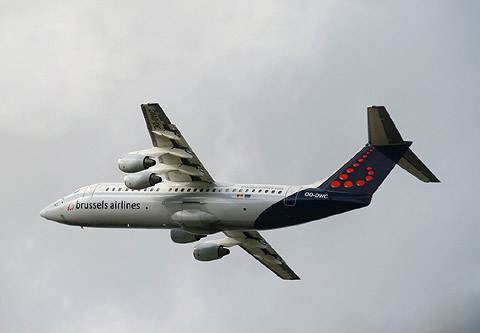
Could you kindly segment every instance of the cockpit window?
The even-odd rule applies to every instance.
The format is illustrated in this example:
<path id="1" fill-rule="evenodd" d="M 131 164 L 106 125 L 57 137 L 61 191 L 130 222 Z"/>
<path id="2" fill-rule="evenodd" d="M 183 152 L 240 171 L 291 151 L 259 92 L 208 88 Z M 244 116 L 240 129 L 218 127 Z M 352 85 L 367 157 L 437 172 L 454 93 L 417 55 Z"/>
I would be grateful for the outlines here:
<path id="1" fill-rule="evenodd" d="M 64 200 L 64 198 L 62 198 L 58 200 L 54 203 L 54 207 L 56 207 L 60 204 L 63 204 Z"/>

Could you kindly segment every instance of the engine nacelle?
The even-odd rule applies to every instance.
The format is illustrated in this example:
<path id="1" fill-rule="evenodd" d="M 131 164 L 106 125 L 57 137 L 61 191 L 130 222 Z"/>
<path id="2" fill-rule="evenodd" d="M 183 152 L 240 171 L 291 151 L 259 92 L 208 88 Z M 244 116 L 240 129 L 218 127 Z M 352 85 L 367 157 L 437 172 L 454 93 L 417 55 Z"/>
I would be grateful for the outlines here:
<path id="1" fill-rule="evenodd" d="M 230 253 L 230 250 L 220 245 L 209 243 L 200 243 L 194 247 L 193 252 L 194 258 L 200 261 L 206 261 L 217 260 Z"/>
<path id="2" fill-rule="evenodd" d="M 118 166 L 121 171 L 128 173 L 133 173 L 148 169 L 156 164 L 155 160 L 152 159 L 148 156 L 137 154 L 126 154 L 122 155 L 118 161 Z"/>
<path id="3" fill-rule="evenodd" d="M 195 234 L 179 229 L 172 229 L 171 232 L 171 238 L 173 242 L 182 244 L 194 242 L 199 240 L 202 238 L 206 237 L 206 235 L 201 235 Z"/>
<path id="4" fill-rule="evenodd" d="M 126 175 L 124 178 L 124 182 L 127 187 L 131 189 L 137 189 L 135 190 L 143 189 L 147 188 L 161 182 L 162 178 L 153 173 L 147 171 L 143 171 L 135 174 Z"/>

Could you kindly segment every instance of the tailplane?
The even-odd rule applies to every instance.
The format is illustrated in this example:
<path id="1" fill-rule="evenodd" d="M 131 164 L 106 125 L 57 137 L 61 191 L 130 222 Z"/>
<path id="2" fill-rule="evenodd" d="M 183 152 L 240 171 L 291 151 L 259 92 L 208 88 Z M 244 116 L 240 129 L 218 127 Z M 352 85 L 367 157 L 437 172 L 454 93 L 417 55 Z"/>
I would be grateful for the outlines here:
<path id="1" fill-rule="evenodd" d="M 435 176 L 415 154 L 410 149 L 412 142 L 404 141 L 384 106 L 370 106 L 368 110 L 368 143 L 352 158 L 318 187 L 321 189 L 352 193 L 362 193 L 373 194 L 378 188 L 394 167 L 397 164 L 410 173 L 419 179 L 425 182 L 440 182 Z"/>

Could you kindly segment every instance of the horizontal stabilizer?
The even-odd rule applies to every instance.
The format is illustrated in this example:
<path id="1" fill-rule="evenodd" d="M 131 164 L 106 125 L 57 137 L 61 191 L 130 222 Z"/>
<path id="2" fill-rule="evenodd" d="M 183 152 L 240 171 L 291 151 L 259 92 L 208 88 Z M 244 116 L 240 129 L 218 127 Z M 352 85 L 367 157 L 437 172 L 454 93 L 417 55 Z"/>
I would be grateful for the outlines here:
<path id="1" fill-rule="evenodd" d="M 413 152 L 411 149 L 408 149 L 400 160 L 397 164 L 404 169 L 422 181 L 427 182 L 441 182 L 428 168 Z"/>
<path id="2" fill-rule="evenodd" d="M 401 135 L 384 106 L 371 106 L 367 108 L 368 122 L 368 144 L 363 148 L 346 163 L 317 188 L 326 190 L 359 194 L 373 194 L 382 183 L 396 164 L 397 164 L 417 178 L 425 182 L 440 182 L 435 176 L 415 154 L 410 149 L 412 142 L 408 141 L 404 141 Z"/>

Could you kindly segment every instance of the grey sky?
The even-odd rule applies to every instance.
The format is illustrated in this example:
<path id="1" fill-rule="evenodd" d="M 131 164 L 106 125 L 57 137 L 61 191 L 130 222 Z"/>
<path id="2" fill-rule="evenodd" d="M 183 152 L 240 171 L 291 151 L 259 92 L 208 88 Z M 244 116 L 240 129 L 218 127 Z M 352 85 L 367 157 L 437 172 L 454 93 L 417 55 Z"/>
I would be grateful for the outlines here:
<path id="1" fill-rule="evenodd" d="M 0 238 L 0 332 L 123 332 L 140 331 L 191 332 L 299 331 L 310 332 L 480 332 L 480 232 L 474 190 L 478 184 L 478 88 L 480 82 L 478 2 L 422 1 L 411 2 L 383 1 L 206 1 L 198 2 L 132 1 L 53 1 L 33 2 L 29 0 L 0 5 L 0 125 L 3 229 Z M 302 279 L 297 282 L 282 281 L 238 248 L 222 260 L 205 264 L 194 260 L 191 246 L 171 243 L 168 231 L 79 229 L 45 221 L 37 214 L 45 205 L 83 185 L 104 181 L 123 181 L 116 165 L 118 155 L 151 145 L 140 108 L 142 102 L 159 102 L 215 179 L 243 183 L 306 184 L 326 177 L 367 142 L 366 105 L 386 105 L 404 138 L 415 142 L 412 149 L 443 182 L 439 184 L 424 184 L 397 167 L 387 179 L 368 208 L 296 227 L 262 233 Z"/>

